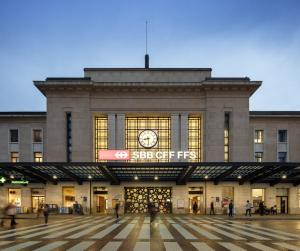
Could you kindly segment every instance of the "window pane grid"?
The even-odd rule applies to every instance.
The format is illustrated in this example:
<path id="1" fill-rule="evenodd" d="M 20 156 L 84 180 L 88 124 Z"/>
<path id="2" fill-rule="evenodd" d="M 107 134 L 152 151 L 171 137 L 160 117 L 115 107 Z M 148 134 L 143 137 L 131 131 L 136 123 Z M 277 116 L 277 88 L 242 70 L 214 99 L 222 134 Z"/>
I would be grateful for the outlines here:
<path id="1" fill-rule="evenodd" d="M 151 152 L 164 151 L 169 152 L 171 143 L 170 140 L 170 118 L 168 117 L 127 117 L 126 120 L 125 133 L 126 149 L 132 151 L 139 151 L 137 152 L 144 151 Z M 150 149 L 145 149 L 138 141 L 138 135 L 144 130 L 154 130 L 158 137 L 158 141 L 156 145 Z M 159 158 L 143 159 L 133 160 L 130 162 L 169 162 L 169 155 L 164 158 Z"/>
<path id="2" fill-rule="evenodd" d="M 95 161 L 98 162 L 100 161 L 99 158 L 98 154 L 99 150 L 104 150 L 108 149 L 108 134 L 107 125 L 108 121 L 106 117 L 95 117 Z"/>
<path id="3" fill-rule="evenodd" d="M 200 162 L 201 160 L 201 117 L 189 117 L 188 120 L 188 147 L 189 151 L 197 153 L 196 154 L 196 158 L 192 160 L 189 161 L 194 162 Z"/>

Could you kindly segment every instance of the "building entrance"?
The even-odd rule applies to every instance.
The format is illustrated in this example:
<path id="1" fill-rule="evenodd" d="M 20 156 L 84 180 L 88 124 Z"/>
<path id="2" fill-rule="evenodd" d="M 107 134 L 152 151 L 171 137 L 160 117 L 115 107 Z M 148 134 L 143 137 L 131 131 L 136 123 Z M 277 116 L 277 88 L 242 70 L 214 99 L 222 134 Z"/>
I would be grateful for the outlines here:
<path id="1" fill-rule="evenodd" d="M 288 213 L 288 196 L 278 196 L 276 197 L 277 209 L 277 213 L 286 214 Z"/>
<path id="2" fill-rule="evenodd" d="M 204 214 L 204 200 L 203 191 L 203 187 L 190 187 L 189 190 L 189 212 L 191 213 Z M 197 210 L 195 212 L 194 208 L 195 202 L 197 206 Z"/>
<path id="3" fill-rule="evenodd" d="M 148 209 L 149 203 L 154 203 L 155 206 L 158 212 L 167 213 L 171 213 L 172 208 L 171 199 L 172 187 L 125 187 L 125 213 L 147 213 Z"/>

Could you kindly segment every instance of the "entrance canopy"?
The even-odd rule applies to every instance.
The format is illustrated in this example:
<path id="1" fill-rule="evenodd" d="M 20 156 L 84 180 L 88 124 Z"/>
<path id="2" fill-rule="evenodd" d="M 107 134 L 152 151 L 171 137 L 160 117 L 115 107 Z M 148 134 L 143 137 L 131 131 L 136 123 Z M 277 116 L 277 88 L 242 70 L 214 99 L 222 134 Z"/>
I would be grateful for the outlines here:
<path id="1" fill-rule="evenodd" d="M 206 181 L 213 181 L 216 185 L 220 182 L 225 181 L 237 181 L 241 184 L 246 182 L 255 183 L 268 183 L 272 185 L 279 183 L 291 183 L 295 186 L 300 185 L 300 163 L 295 163 L 289 162 L 285 163 L 273 162 L 231 162 L 227 163 L 219 162 L 202 162 L 198 163 L 180 162 L 156 163 L 140 163 L 118 162 L 76 162 L 72 163 L 56 162 L 31 163 L 27 162 L 19 163 L 0 163 L 0 176 L 4 177 L 9 184 L 13 180 L 25 180 L 31 183 L 49 183 L 56 184 L 63 181 L 74 181 L 81 185 L 85 181 L 106 181 L 116 185 L 123 181 L 129 182 L 144 181 L 172 181 L 180 185 L 186 184 L 187 182 Z"/>

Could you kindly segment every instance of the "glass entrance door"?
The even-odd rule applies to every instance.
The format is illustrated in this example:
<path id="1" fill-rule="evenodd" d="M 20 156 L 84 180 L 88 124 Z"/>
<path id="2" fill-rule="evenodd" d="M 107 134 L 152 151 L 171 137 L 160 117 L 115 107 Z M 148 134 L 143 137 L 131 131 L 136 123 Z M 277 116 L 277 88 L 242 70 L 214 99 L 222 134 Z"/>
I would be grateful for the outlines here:
<path id="1" fill-rule="evenodd" d="M 34 213 L 36 213 L 40 207 L 41 209 L 42 207 L 45 202 L 45 196 L 32 196 L 32 208 Z"/>
<path id="2" fill-rule="evenodd" d="M 277 209 L 277 213 L 286 214 L 288 213 L 288 196 L 278 196 L 276 197 Z"/>

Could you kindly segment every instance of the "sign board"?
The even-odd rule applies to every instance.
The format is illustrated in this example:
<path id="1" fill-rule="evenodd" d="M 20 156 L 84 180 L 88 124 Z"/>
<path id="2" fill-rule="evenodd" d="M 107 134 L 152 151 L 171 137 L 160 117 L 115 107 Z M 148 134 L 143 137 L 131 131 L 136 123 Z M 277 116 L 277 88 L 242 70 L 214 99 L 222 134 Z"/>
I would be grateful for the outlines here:
<path id="1" fill-rule="evenodd" d="M 139 151 L 119 150 L 99 150 L 98 154 L 99 158 L 97 159 L 102 160 L 137 160 L 146 159 L 144 160 L 151 159 L 166 159 L 166 158 L 190 160 L 196 159 L 197 155 L 196 156 L 196 152 L 190 151 Z"/>
<path id="2" fill-rule="evenodd" d="M 12 179 L 11 184 L 19 184 L 24 185 L 25 184 L 29 184 L 29 181 L 21 180 L 13 180 Z"/>

